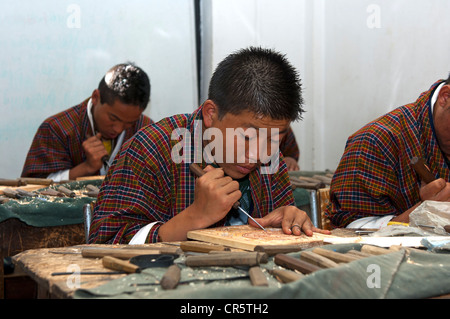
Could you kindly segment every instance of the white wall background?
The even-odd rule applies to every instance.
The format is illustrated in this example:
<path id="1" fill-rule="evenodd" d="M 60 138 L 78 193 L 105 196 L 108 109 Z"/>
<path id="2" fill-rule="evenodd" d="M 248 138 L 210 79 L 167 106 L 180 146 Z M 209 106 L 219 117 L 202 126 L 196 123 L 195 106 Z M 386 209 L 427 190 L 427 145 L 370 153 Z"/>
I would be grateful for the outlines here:
<path id="1" fill-rule="evenodd" d="M 107 70 L 116 64 L 128 61 L 134 62 L 148 73 L 152 87 L 150 103 L 145 113 L 155 120 L 177 113 L 191 112 L 198 105 L 194 21 L 194 6 L 191 0 L 131 0 L 127 1 L 57 0 L 32 0 L 10 1 L 2 0 L 0 7 L 0 155 L 0 178 L 16 178 L 20 176 L 25 157 L 37 128 L 45 118 L 79 103 L 90 96 Z"/>
<path id="2" fill-rule="evenodd" d="M 107 69 L 117 63 L 131 59 L 149 73 L 152 85 L 151 103 L 146 113 L 156 120 L 175 113 L 190 112 L 206 97 L 208 81 L 217 63 L 232 51 L 251 45 L 270 47 L 284 53 L 300 72 L 303 84 L 306 111 L 304 120 L 293 125 L 301 150 L 300 167 L 305 170 L 336 169 L 348 136 L 366 123 L 396 107 L 413 101 L 437 79 L 446 78 L 450 70 L 450 18 L 450 0 L 201 0 L 202 16 L 202 98 L 197 101 L 194 29 L 194 6 L 192 0 L 163 0 L 101 1 L 73 0 L 10 1 L 2 0 L 0 13 L 0 178 L 16 178 L 20 174 L 25 156 L 37 127 L 46 117 L 80 102 L 90 95 Z"/>
<path id="3" fill-rule="evenodd" d="M 348 136 L 368 122 L 398 106 L 412 102 L 436 80 L 447 77 L 450 70 L 450 43 L 449 39 L 450 21 L 450 1 L 443 0 L 217 0 L 204 1 L 202 8 L 206 15 L 211 15 L 204 33 L 207 40 L 203 42 L 203 54 L 210 60 L 204 60 L 206 73 L 210 72 L 220 60 L 230 52 L 245 46 L 254 45 L 273 48 L 286 54 L 290 61 L 299 69 L 303 83 L 306 113 L 303 121 L 293 125 L 301 150 L 300 167 L 304 170 L 314 170 L 335 169 L 340 159 Z M 207 80 L 202 85 L 202 96 L 206 96 Z"/>

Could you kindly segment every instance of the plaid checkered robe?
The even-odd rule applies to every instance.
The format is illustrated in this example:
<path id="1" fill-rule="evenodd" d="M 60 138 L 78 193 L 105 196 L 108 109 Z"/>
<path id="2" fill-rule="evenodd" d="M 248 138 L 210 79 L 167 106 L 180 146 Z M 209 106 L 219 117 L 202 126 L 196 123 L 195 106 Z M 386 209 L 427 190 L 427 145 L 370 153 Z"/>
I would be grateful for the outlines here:
<path id="1" fill-rule="evenodd" d="M 86 157 L 82 147 L 82 142 L 92 135 L 92 130 L 87 113 L 87 107 L 89 98 L 80 104 L 68 109 L 48 118 L 41 124 L 36 133 L 33 140 L 25 161 L 22 173 L 22 177 L 47 177 L 49 174 L 63 170 L 70 169 L 85 161 Z M 135 132 L 142 127 L 152 123 L 152 120 L 143 114 L 131 129 L 127 129 L 124 141 L 132 137 Z"/>
<path id="2" fill-rule="evenodd" d="M 434 175 L 449 181 L 449 168 L 439 147 L 433 128 L 430 100 L 434 91 L 442 80 L 432 85 L 430 89 L 420 95 L 416 102 L 400 107 L 390 112 L 365 126 L 348 138 L 344 153 L 333 178 L 330 190 L 330 203 L 325 212 L 325 216 L 330 219 L 332 227 L 344 227 L 354 220 L 364 217 L 373 216 L 399 215 L 421 201 L 419 193 L 421 180 L 410 165 L 411 158 L 415 156 L 422 157 Z"/>
<path id="3" fill-rule="evenodd" d="M 195 176 L 189 171 L 189 164 L 195 161 L 194 123 L 202 119 L 201 107 L 191 114 L 181 114 L 166 118 L 141 130 L 129 141 L 123 145 L 114 165 L 108 172 L 97 199 L 90 235 L 89 243 L 128 243 L 142 227 L 153 222 L 158 222 L 151 230 L 145 242 L 157 242 L 159 226 L 166 222 L 189 206 L 194 200 Z M 259 169 L 252 172 L 249 176 L 253 208 L 249 213 L 254 217 L 262 217 L 279 207 L 289 205 L 295 205 L 286 165 L 280 157 L 280 168 L 275 174 L 262 174 Z M 182 140 L 186 143 L 183 137 L 171 140 L 172 132 L 176 129 L 185 129 L 191 133 L 191 157 L 178 163 L 172 160 L 171 153 L 173 148 Z M 207 166 L 200 151 L 199 165 L 203 168 Z M 225 224 L 226 218 L 211 226 L 216 227 Z M 202 151 L 202 146 L 195 149 Z"/>
<path id="4" fill-rule="evenodd" d="M 280 144 L 280 150 L 282 153 L 284 157 L 291 157 L 298 161 L 300 156 L 300 151 L 298 146 L 296 140 L 294 133 L 291 127 L 289 127 L 289 129 L 287 133 L 283 139 Z"/>

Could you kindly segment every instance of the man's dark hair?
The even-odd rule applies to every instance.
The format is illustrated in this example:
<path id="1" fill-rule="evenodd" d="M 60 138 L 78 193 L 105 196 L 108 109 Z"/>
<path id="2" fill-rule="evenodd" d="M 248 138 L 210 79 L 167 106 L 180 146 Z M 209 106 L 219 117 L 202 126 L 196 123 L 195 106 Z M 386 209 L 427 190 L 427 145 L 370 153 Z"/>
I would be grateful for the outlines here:
<path id="1" fill-rule="evenodd" d="M 114 104 L 115 100 L 118 99 L 124 104 L 137 105 L 143 110 L 147 107 L 150 97 L 150 89 L 151 89 L 149 77 L 143 70 L 131 63 L 127 63 L 123 64 L 119 64 L 111 68 L 102 79 L 99 84 L 98 88 L 100 92 L 100 101 L 102 104 L 106 103 L 110 105 Z"/>
<path id="2" fill-rule="evenodd" d="M 449 76 L 446 81 L 445 83 L 446 85 L 450 84 L 450 73 Z"/>
<path id="3" fill-rule="evenodd" d="M 297 72 L 284 55 L 269 49 L 265 49 L 258 47 L 250 47 L 231 54 L 219 63 L 210 81 L 208 98 L 218 106 L 220 120 L 227 113 L 238 114 L 244 110 L 251 111 L 258 115 L 268 116 L 274 119 L 287 119 L 294 121 L 302 118 L 303 108 L 302 110 L 303 101 L 301 93 L 301 83 Z"/>

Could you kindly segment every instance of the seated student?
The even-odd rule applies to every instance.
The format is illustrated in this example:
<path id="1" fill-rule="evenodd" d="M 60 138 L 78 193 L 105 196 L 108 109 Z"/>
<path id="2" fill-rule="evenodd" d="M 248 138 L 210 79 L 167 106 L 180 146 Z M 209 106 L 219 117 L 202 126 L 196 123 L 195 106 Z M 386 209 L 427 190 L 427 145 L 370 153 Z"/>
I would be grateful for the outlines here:
<path id="1" fill-rule="evenodd" d="M 260 48 L 247 48 L 229 55 L 218 66 L 211 79 L 208 99 L 194 113 L 175 115 L 142 129 L 124 145 L 114 165 L 107 175 L 100 191 L 94 211 L 90 234 L 90 243 L 133 243 L 187 240 L 187 231 L 232 224 L 250 224 L 257 227 L 255 223 L 242 214 L 237 213 L 232 207 L 237 200 L 264 227 L 281 227 L 286 234 L 300 235 L 301 231 L 311 236 L 314 231 L 329 233 L 315 228 L 306 214 L 295 206 L 286 166 L 282 160 L 271 171 L 267 158 L 269 154 L 278 155 L 279 142 L 287 132 L 291 121 L 299 119 L 303 113 L 300 81 L 296 71 L 284 57 L 278 53 Z M 189 164 L 196 162 L 207 173 L 198 178 L 190 171 Z M 257 152 L 248 145 L 255 143 L 265 147 L 265 152 Z"/>
<path id="2" fill-rule="evenodd" d="M 441 80 L 436 82 L 413 103 L 397 108 L 365 126 L 349 137 L 344 153 L 333 178 L 330 189 L 330 203 L 326 210 L 325 214 L 330 220 L 332 227 L 353 227 L 379 228 L 386 225 L 390 220 L 400 222 L 409 222 L 409 214 L 424 200 L 450 201 L 449 167 L 450 145 L 450 77 L 446 80 Z M 421 157 L 437 179 L 426 185 L 414 170 L 410 163 L 413 157 Z"/>
<path id="3" fill-rule="evenodd" d="M 100 82 L 98 88 L 94 90 L 90 98 L 75 106 L 48 118 L 41 124 L 36 133 L 26 158 L 21 177 L 35 177 L 50 178 L 57 182 L 64 180 L 73 180 L 78 177 L 104 174 L 122 145 L 127 140 L 138 130 L 142 127 L 152 123 L 151 119 L 142 114 L 148 104 L 150 96 L 150 82 L 146 73 L 138 67 L 132 64 L 119 64 L 109 70 Z"/>
<path id="4" fill-rule="evenodd" d="M 284 160 L 287 166 L 288 171 L 299 171 L 300 169 L 298 162 L 300 155 L 300 151 L 298 145 L 296 141 L 295 134 L 290 126 L 288 131 L 283 139 L 280 144 L 280 150 L 284 156 Z"/>

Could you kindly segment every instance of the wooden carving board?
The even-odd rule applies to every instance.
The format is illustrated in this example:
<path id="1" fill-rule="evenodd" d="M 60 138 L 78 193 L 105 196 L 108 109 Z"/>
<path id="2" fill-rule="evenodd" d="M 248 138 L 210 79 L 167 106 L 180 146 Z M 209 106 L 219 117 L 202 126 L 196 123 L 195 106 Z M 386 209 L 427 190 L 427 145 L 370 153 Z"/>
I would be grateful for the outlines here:
<path id="1" fill-rule="evenodd" d="M 295 245 L 297 244 L 303 248 L 307 248 L 322 245 L 324 238 L 333 238 L 336 236 L 333 236 L 315 233 L 310 237 L 303 234 L 300 236 L 288 235 L 283 233 L 281 228 L 266 228 L 267 231 L 247 225 L 242 225 L 240 226 L 228 226 L 190 231 L 186 234 L 189 239 L 218 244 L 235 248 L 253 251 L 256 246 L 261 245 Z"/>

